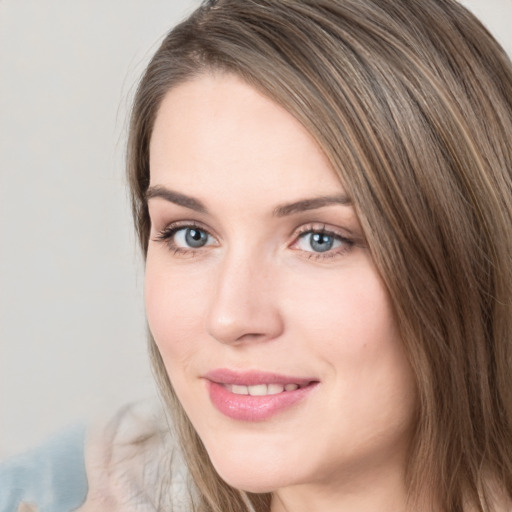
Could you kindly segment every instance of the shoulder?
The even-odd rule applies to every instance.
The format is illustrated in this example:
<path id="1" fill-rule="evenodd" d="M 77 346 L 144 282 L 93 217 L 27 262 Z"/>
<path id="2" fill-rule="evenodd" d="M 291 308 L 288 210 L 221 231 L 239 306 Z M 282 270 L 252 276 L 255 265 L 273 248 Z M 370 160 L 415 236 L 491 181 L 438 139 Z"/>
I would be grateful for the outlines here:
<path id="1" fill-rule="evenodd" d="M 88 437 L 85 457 L 89 489 L 85 503 L 78 511 L 83 512 L 153 512 L 170 509 L 177 512 L 184 512 L 190 509 L 189 503 L 188 476 L 180 449 L 177 444 L 169 421 L 160 404 L 155 401 L 134 404 L 124 407 L 110 421 L 93 429 Z"/>

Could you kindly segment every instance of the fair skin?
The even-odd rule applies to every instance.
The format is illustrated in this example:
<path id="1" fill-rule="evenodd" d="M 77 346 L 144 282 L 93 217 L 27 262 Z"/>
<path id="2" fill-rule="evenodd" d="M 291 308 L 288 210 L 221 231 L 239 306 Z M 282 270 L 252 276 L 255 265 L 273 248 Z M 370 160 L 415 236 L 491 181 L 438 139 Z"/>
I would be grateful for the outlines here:
<path id="1" fill-rule="evenodd" d="M 146 305 L 149 324 L 177 395 L 202 440 L 217 471 L 232 486 L 254 492 L 273 492 L 272 511 L 401 511 L 405 505 L 404 473 L 416 406 L 414 379 L 404 353 L 387 293 L 373 263 L 353 206 L 327 159 L 307 131 L 287 111 L 233 75 L 208 73 L 176 87 L 167 94 L 158 112 L 151 141 L 149 205 L 151 228 L 146 270 Z M 267 379 L 263 397 L 252 398 L 244 393 L 256 390 L 254 379 Z M 222 381 L 226 369 L 235 375 L 237 389 Z M 273 392 L 300 396 L 289 403 L 279 393 L 275 402 L 267 396 Z M 283 389 L 285 379 L 299 381 L 300 388 Z"/>

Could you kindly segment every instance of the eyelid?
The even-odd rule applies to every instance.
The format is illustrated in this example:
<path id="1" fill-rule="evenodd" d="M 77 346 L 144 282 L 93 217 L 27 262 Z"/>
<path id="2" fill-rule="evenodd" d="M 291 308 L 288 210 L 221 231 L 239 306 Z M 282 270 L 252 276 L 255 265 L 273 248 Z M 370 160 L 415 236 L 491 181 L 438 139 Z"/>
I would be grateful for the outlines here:
<path id="1" fill-rule="evenodd" d="M 218 244 L 218 237 L 212 234 L 211 230 L 207 228 L 200 222 L 189 220 L 181 220 L 168 223 L 161 229 L 157 230 L 157 234 L 151 239 L 154 241 L 166 244 L 168 249 L 173 252 L 176 256 L 197 256 L 202 252 Z M 195 248 L 178 246 L 173 239 L 177 232 L 187 228 L 190 229 L 196 229 L 205 233 L 214 240 L 214 244 L 207 243 L 206 245 Z"/>
<path id="2" fill-rule="evenodd" d="M 293 232 L 290 236 L 293 240 L 287 246 L 308 259 L 314 259 L 318 260 L 327 259 L 345 254 L 355 246 L 361 246 L 360 237 L 355 236 L 347 229 L 329 226 L 325 223 L 315 222 L 302 225 Z M 215 247 L 219 245 L 220 238 L 202 223 L 194 220 L 179 220 L 166 224 L 162 229 L 156 230 L 157 234 L 150 239 L 156 242 L 164 242 L 169 250 L 174 252 L 175 255 L 190 256 L 197 256 L 210 248 Z M 309 233 L 318 233 L 327 235 L 337 239 L 342 243 L 336 247 L 331 248 L 323 252 L 306 250 L 297 246 L 301 237 Z M 185 247 L 176 244 L 174 237 L 178 231 L 188 228 L 196 229 L 203 232 L 214 241 L 205 245 L 198 247 Z"/>
<path id="3" fill-rule="evenodd" d="M 357 240 L 351 235 L 347 235 L 339 228 L 333 228 L 329 227 L 324 223 L 311 223 L 302 226 L 295 231 L 293 235 L 293 240 L 289 247 L 298 252 L 303 253 L 305 258 L 309 259 L 322 260 L 332 258 L 336 256 L 341 256 L 345 254 L 357 245 Z M 342 245 L 324 252 L 308 251 L 296 247 L 299 241 L 302 236 L 310 233 L 319 233 L 334 237 L 341 241 Z"/>
<path id="4" fill-rule="evenodd" d="M 156 232 L 156 236 L 159 237 L 171 231 L 176 230 L 188 228 L 194 228 L 203 231 L 217 240 L 220 238 L 210 228 L 206 226 L 201 222 L 193 220 L 179 220 L 167 223 L 161 228 L 157 228 L 153 227 Z"/>
<path id="5" fill-rule="evenodd" d="M 293 232 L 292 237 L 294 241 L 303 234 L 311 232 L 318 233 L 323 233 L 334 236 L 339 237 L 343 239 L 356 241 L 356 236 L 352 234 L 351 230 L 333 227 L 325 223 L 317 222 L 313 222 L 306 224 L 302 225 Z"/>

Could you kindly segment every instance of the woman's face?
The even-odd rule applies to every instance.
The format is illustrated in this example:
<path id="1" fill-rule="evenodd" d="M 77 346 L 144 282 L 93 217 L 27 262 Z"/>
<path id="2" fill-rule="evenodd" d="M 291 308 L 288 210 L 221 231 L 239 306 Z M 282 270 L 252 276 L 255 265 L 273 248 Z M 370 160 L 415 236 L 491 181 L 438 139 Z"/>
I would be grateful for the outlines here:
<path id="1" fill-rule="evenodd" d="M 373 263 L 354 209 L 333 169 L 311 136 L 288 112 L 231 74 L 205 75 L 174 88 L 167 94 L 156 119 L 150 150 L 151 181 L 148 196 L 151 230 L 146 269 L 146 306 L 150 328 L 162 356 L 173 387 L 220 475 L 234 487 L 257 492 L 304 486 L 329 486 L 360 478 L 384 476 L 399 478 L 404 464 L 414 416 L 416 396 L 411 369 L 405 357 L 387 293 Z"/>

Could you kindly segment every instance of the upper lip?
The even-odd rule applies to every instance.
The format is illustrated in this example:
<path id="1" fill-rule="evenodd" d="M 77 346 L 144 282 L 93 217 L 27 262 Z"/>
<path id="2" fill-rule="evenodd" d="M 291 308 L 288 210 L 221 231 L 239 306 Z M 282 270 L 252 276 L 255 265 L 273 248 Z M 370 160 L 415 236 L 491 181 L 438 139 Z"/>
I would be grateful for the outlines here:
<path id="1" fill-rule="evenodd" d="M 279 384 L 283 385 L 290 384 L 296 384 L 302 387 L 314 382 L 318 382 L 318 379 L 283 375 L 264 371 L 253 370 L 247 371 L 237 371 L 229 369 L 225 369 L 221 368 L 212 370 L 205 374 L 203 377 L 215 383 L 233 385 L 242 385 L 249 386 L 263 384 Z"/>

